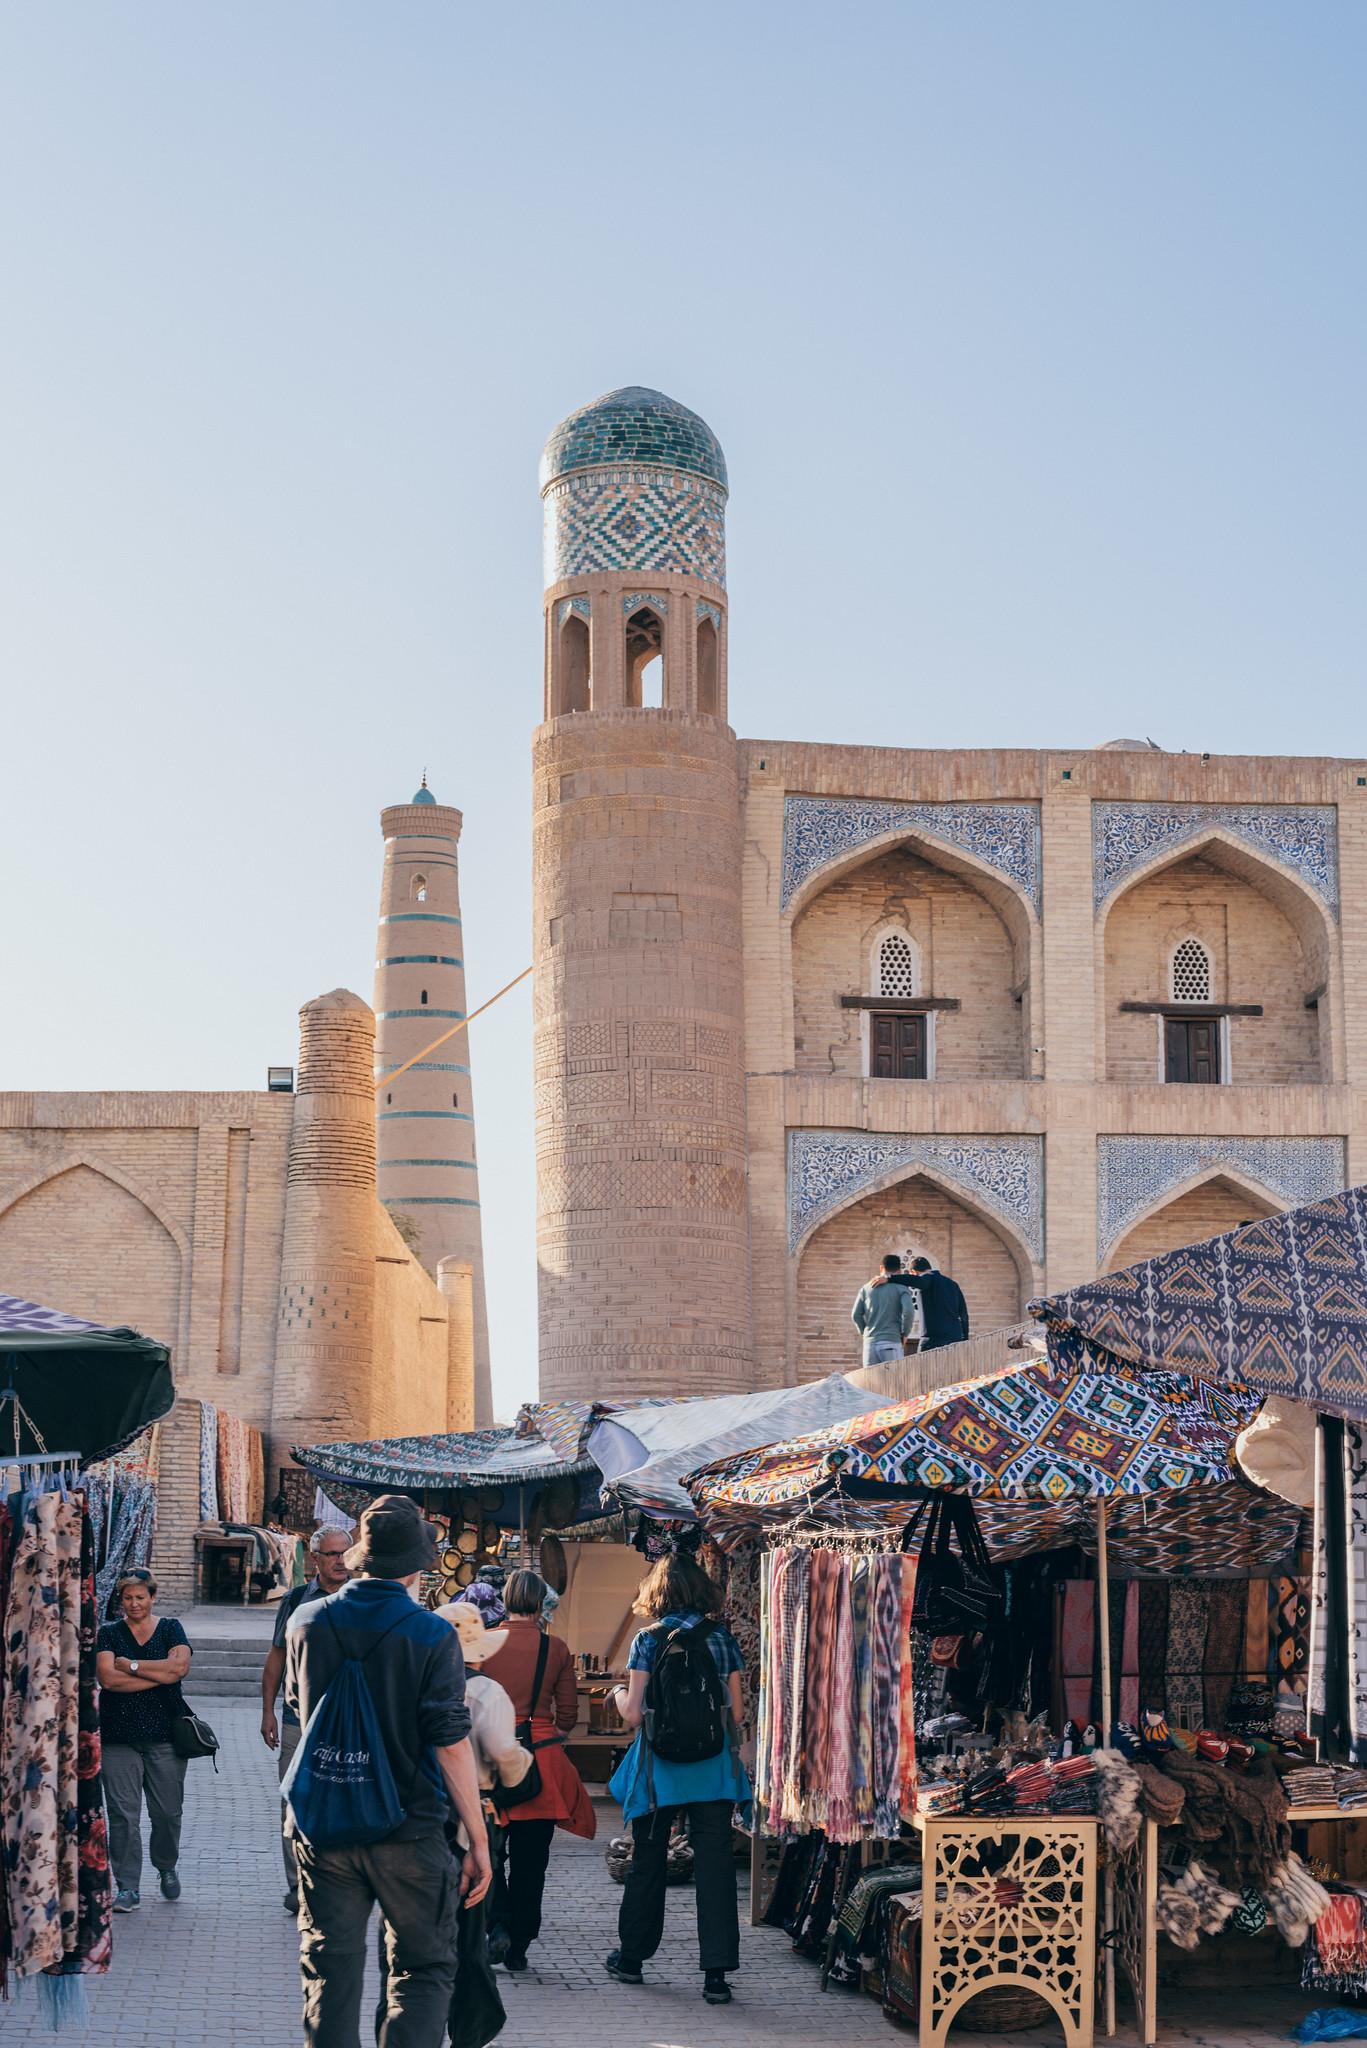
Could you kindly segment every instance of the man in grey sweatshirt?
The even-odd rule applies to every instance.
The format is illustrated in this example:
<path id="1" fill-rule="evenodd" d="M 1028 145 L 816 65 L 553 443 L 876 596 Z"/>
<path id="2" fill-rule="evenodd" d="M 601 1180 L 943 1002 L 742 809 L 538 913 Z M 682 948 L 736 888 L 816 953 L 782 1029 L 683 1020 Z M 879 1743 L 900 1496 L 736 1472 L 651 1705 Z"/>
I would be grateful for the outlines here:
<path id="1" fill-rule="evenodd" d="M 862 1288 L 853 1305 L 852 1320 L 863 1339 L 863 1362 L 866 1366 L 888 1362 L 903 1355 L 906 1341 L 914 1332 L 916 1316 L 915 1294 L 905 1285 L 870 1282 Z M 881 1262 L 887 1282 L 901 1278 L 902 1261 L 897 1254 L 887 1254 Z"/>

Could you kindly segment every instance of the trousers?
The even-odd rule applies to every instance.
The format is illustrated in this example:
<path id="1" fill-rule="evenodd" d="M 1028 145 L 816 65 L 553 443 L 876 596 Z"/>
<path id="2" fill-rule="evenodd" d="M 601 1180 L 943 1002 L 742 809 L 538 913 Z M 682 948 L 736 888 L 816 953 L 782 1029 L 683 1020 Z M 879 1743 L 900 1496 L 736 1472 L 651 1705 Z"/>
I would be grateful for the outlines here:
<path id="1" fill-rule="evenodd" d="M 671 1829 L 677 1815 L 686 1812 L 694 1859 L 694 1895 L 696 1905 L 700 1969 L 735 1970 L 739 1964 L 739 1920 L 736 1877 L 731 1841 L 734 1800 L 696 1802 L 684 1807 L 663 1807 L 632 1822 L 634 1847 L 619 1913 L 619 1947 L 624 1960 L 645 1961 L 657 1953 L 664 1931 L 667 1853 Z"/>
<path id="2" fill-rule="evenodd" d="M 279 1728 L 278 1774 L 282 1783 L 297 1750 L 302 1731 L 298 1723 L 281 1721 Z M 296 1894 L 298 1887 L 297 1865 L 293 1838 L 284 1830 L 288 1810 L 282 1798 L 281 1805 L 281 1838 L 282 1856 L 288 1892 Z"/>
<path id="3" fill-rule="evenodd" d="M 384 1919 L 387 2009 L 377 2033 L 378 2048 L 442 2048 L 457 1969 L 459 1873 L 442 1833 L 320 1851 L 301 1837 L 295 1838 L 300 1898 L 300 1963 L 303 1992 L 303 2032 L 307 2048 L 357 2048 L 366 1959 L 367 1928 L 372 1908 L 377 1904 Z"/>
<path id="4" fill-rule="evenodd" d="M 517 1820 L 515 1814 L 509 1818 L 506 1832 L 508 1873 L 507 1884 L 507 1920 L 511 1951 L 523 1953 L 540 1934 L 545 1881 L 556 1822 L 548 1819 Z"/>
<path id="5" fill-rule="evenodd" d="M 168 1742 L 135 1745 L 114 1743 L 103 1746 L 102 1773 L 108 1819 L 110 1862 L 117 1886 L 127 1891 L 139 1891 L 142 1871 L 141 1815 L 144 1798 L 150 1823 L 150 1860 L 158 1872 L 174 1869 L 179 1861 L 186 1759 L 179 1757 Z"/>

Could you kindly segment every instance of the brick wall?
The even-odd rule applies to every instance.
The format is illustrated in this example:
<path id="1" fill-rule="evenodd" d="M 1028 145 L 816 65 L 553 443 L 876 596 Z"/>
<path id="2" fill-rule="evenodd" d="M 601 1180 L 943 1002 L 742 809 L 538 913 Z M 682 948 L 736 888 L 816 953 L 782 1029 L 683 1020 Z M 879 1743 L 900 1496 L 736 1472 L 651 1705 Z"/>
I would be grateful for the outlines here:
<path id="1" fill-rule="evenodd" d="M 1217 1178 L 1173 1200 L 1141 1222 L 1119 1242 L 1108 1261 L 1108 1269 L 1113 1271 L 1234 1229 L 1243 1222 L 1274 1213 L 1273 1206 L 1250 1191 Z"/>

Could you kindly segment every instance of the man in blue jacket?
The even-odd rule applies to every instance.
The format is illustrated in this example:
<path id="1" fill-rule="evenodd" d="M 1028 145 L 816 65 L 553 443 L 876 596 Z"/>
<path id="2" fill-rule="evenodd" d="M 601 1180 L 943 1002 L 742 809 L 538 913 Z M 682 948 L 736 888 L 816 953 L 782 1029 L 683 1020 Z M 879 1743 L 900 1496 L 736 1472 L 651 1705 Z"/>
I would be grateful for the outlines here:
<path id="1" fill-rule="evenodd" d="M 354 1577 L 340 1592 L 300 1607 L 288 1624 L 285 1697 L 306 1729 L 329 1684 L 347 1657 L 362 1660 L 390 1767 L 405 1811 L 399 1826 L 379 1842 L 316 1848 L 288 1816 L 298 1864 L 305 2041 L 313 2048 L 357 2048 L 370 1912 L 377 1903 L 386 1922 L 388 2009 L 378 2038 L 381 2048 L 442 2048 L 456 1975 L 458 1914 L 484 1897 L 492 1876 L 465 1695 L 464 1667 L 455 1630 L 415 1603 L 422 1575 L 435 1561 L 435 1533 L 410 1499 L 381 1495 L 362 1514 L 355 1543 L 344 1558 Z M 459 1871 L 447 1845 L 444 1826 L 454 1805 L 469 1845 Z"/>
<path id="2" fill-rule="evenodd" d="M 924 1351 L 967 1340 L 969 1334 L 969 1319 L 965 1298 L 957 1283 L 948 1275 L 936 1269 L 928 1258 L 919 1256 L 912 1260 L 910 1272 L 905 1276 L 906 1284 L 920 1295 L 922 1315 L 922 1335 L 919 1350 Z"/>

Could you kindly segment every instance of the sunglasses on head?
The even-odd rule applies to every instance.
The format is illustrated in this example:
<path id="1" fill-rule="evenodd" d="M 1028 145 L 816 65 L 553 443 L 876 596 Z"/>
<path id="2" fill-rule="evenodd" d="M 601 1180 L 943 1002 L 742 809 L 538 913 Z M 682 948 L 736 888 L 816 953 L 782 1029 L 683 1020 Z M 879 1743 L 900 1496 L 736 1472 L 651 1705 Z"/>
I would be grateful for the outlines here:
<path id="1" fill-rule="evenodd" d="M 135 1568 L 122 1575 L 118 1583 L 120 1591 L 132 1584 L 148 1585 L 153 1578 L 149 1569 Z"/>

